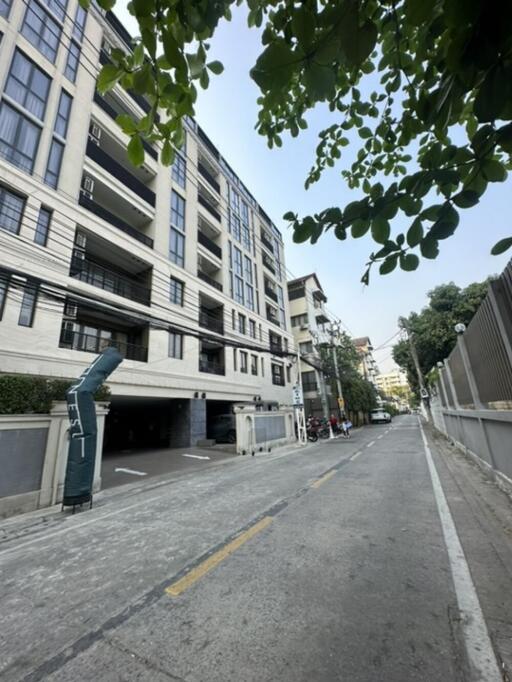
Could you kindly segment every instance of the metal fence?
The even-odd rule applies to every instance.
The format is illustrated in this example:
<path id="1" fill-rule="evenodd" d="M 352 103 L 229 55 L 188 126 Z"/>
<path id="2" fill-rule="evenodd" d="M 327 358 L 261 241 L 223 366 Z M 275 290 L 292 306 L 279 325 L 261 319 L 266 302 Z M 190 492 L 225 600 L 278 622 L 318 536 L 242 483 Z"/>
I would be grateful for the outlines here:
<path id="1" fill-rule="evenodd" d="M 459 335 L 456 346 L 439 369 L 439 379 L 432 400 L 432 415 L 435 426 L 451 438 L 469 454 L 474 455 L 500 478 L 512 485 L 512 260 L 500 278 L 490 283 L 487 295 L 464 333 Z"/>

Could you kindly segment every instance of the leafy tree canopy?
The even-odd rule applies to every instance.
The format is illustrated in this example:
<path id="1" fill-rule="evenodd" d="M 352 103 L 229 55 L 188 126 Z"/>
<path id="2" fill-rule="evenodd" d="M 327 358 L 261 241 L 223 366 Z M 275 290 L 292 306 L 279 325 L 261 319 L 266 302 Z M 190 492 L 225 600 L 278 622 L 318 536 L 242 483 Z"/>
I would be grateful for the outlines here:
<path id="1" fill-rule="evenodd" d="M 488 280 L 481 283 L 473 283 L 462 289 L 452 282 L 440 285 L 428 293 L 429 303 L 420 313 L 412 312 L 407 319 L 408 325 L 414 337 L 414 341 L 417 351 L 420 367 L 424 377 L 435 367 L 437 362 L 442 361 L 447 358 L 455 345 L 457 336 L 454 330 L 454 325 L 460 322 L 468 325 L 485 297 L 488 286 Z M 408 341 L 402 340 L 393 346 L 393 358 L 398 365 L 407 372 L 410 385 L 414 390 L 418 391 L 418 381 L 411 355 Z"/>
<path id="2" fill-rule="evenodd" d="M 359 198 L 345 206 L 329 207 L 314 215 L 300 217 L 292 210 L 283 216 L 293 227 L 295 242 L 316 242 L 325 231 L 332 230 L 340 241 L 370 234 L 376 245 L 369 258 L 362 280 L 368 284 L 371 268 L 377 264 L 382 275 L 399 267 L 406 271 L 416 270 L 421 258 L 436 259 L 442 240 L 451 237 L 459 225 L 459 212 L 477 204 L 491 182 L 504 182 L 512 161 L 512 2 L 505 0 L 247 0 L 249 25 L 261 28 L 262 51 L 250 73 L 260 90 L 257 129 L 271 146 L 281 146 L 285 131 L 295 137 L 308 126 L 306 114 L 319 103 L 325 103 L 340 120 L 320 132 L 315 162 L 306 180 L 306 187 L 319 180 L 324 169 L 342 160 L 349 142 L 347 131 L 356 131 L 361 141 L 354 162 L 340 171 L 349 188 L 359 190 Z M 166 165 L 173 161 L 174 148 L 183 143 L 183 117 L 193 115 L 198 86 L 207 89 L 211 76 L 222 72 L 222 63 L 208 58 L 209 43 L 220 20 L 230 20 L 233 0 L 132 0 L 128 5 L 141 30 L 132 53 L 113 49 L 112 62 L 101 69 L 98 86 L 103 93 L 119 83 L 148 98 L 154 108 L 138 122 L 121 115 L 117 121 L 131 138 L 127 152 L 136 165 L 144 160 L 143 138 L 161 142 L 161 158 Z M 391 223 L 400 214 L 409 222 L 406 231 L 397 233 Z M 512 246 L 512 236 L 498 242 L 491 251 L 497 255 Z M 117 0 L 97 0 L 102 9 L 112 9 Z M 157 121 L 157 109 L 167 114 Z M 90 0 L 79 0 L 86 7 Z"/>

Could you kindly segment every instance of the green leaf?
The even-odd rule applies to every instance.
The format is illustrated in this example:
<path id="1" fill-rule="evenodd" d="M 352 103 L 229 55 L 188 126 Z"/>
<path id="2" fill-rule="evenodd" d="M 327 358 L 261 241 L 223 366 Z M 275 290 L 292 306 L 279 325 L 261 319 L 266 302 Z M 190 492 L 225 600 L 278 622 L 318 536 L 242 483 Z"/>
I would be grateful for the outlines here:
<path id="1" fill-rule="evenodd" d="M 153 83 L 153 79 L 150 65 L 146 64 L 135 72 L 133 75 L 133 90 L 137 93 L 143 95 L 147 93 L 150 89 Z"/>
<path id="2" fill-rule="evenodd" d="M 342 24 L 340 30 L 342 37 L 342 48 L 350 65 L 357 67 L 371 54 L 376 44 L 378 34 L 376 25 L 372 21 L 368 20 L 360 27 L 356 24 L 352 27 L 348 21 L 346 25 Z"/>
<path id="3" fill-rule="evenodd" d="M 324 101 L 334 96 L 336 79 L 335 72 L 331 66 L 325 66 L 314 62 L 310 62 L 304 72 L 303 77 L 304 86 L 309 97 L 314 101 Z"/>
<path id="4" fill-rule="evenodd" d="M 120 126 L 124 133 L 130 135 L 134 134 L 137 130 L 137 126 L 135 122 L 132 117 L 127 114 L 121 114 L 116 117 L 116 123 Z"/>
<path id="5" fill-rule="evenodd" d="M 410 194 L 406 194 L 400 198 L 399 203 L 400 208 L 404 211 L 405 215 L 410 216 L 416 215 L 422 208 L 422 200 L 416 199 Z"/>
<path id="6" fill-rule="evenodd" d="M 420 217 L 430 221 L 434 221 L 438 218 L 442 208 L 442 205 L 438 204 L 439 205 L 434 205 L 422 211 L 422 212 Z"/>
<path id="7" fill-rule="evenodd" d="M 512 155 L 512 123 L 508 124 L 499 129 L 498 134 L 498 143 L 503 150 L 508 153 Z"/>
<path id="8" fill-rule="evenodd" d="M 169 141 L 170 140 L 165 140 L 162 148 L 161 155 L 161 161 L 164 166 L 170 166 L 173 162 L 175 154 L 172 146 Z"/>
<path id="9" fill-rule="evenodd" d="M 370 227 L 370 221 L 362 219 L 357 219 L 352 223 L 351 232 L 353 238 L 359 238 L 365 235 L 368 231 Z"/>
<path id="10" fill-rule="evenodd" d="M 372 136 L 372 132 L 370 128 L 365 126 L 364 128 L 359 129 L 359 135 L 362 139 L 366 139 L 371 137 Z"/>
<path id="11" fill-rule="evenodd" d="M 413 254 L 409 254 L 403 255 L 403 253 L 400 257 L 400 266 L 402 270 L 407 271 L 412 271 L 416 270 L 419 264 L 419 259 L 417 255 Z"/>
<path id="12" fill-rule="evenodd" d="M 475 98 L 474 105 L 474 112 L 477 118 L 481 122 L 491 122 L 500 118 L 509 100 L 512 93 L 510 82 L 510 76 L 502 65 L 498 64 L 489 70 Z"/>
<path id="13" fill-rule="evenodd" d="M 456 205 L 461 208 L 468 208 L 473 206 L 479 202 L 479 195 L 477 192 L 470 190 L 462 190 L 460 193 L 452 197 L 452 201 Z"/>
<path id="14" fill-rule="evenodd" d="M 138 135 L 134 135 L 131 139 L 128 145 L 127 150 L 128 157 L 130 161 L 134 166 L 138 167 L 142 165 L 144 161 L 144 150 L 141 137 Z"/>
<path id="15" fill-rule="evenodd" d="M 436 239 L 432 238 L 427 235 L 420 243 L 420 249 L 422 256 L 428 259 L 434 259 L 438 256 L 439 252 L 438 243 Z"/>
<path id="16" fill-rule="evenodd" d="M 208 69 L 213 73 L 216 75 L 220 75 L 223 71 L 224 69 L 223 64 L 219 61 L 212 61 L 207 64 Z"/>
<path id="17" fill-rule="evenodd" d="M 292 16 L 291 25 L 292 30 L 299 43 L 303 45 L 307 49 L 313 42 L 315 34 L 315 16 L 305 5 L 301 5 L 294 12 Z"/>
<path id="18" fill-rule="evenodd" d="M 416 218 L 409 229 L 406 236 L 407 242 L 410 247 L 414 247 L 418 245 L 422 239 L 424 234 L 423 226 L 420 219 Z"/>
<path id="19" fill-rule="evenodd" d="M 512 237 L 508 237 L 510 238 L 505 238 L 496 243 L 493 247 L 491 251 L 491 255 L 499 255 L 507 250 L 512 247 Z"/>
<path id="20" fill-rule="evenodd" d="M 296 216 L 297 217 L 295 213 L 291 211 L 287 211 L 283 216 L 283 220 L 290 221 L 296 220 Z"/>
<path id="21" fill-rule="evenodd" d="M 251 70 L 250 74 L 252 78 L 262 90 L 268 90 L 287 85 L 297 65 L 297 58 L 289 45 L 282 38 L 278 38 L 265 49 L 258 58 L 255 65 Z"/>
<path id="22" fill-rule="evenodd" d="M 379 274 L 384 275 L 391 273 L 396 267 L 398 260 L 399 254 L 393 254 L 387 257 L 382 263 L 379 268 Z"/>
<path id="23" fill-rule="evenodd" d="M 372 236 L 375 242 L 380 244 L 384 244 L 389 238 L 391 229 L 388 221 L 380 216 L 373 219 L 371 227 Z"/>
<path id="24" fill-rule="evenodd" d="M 112 64 L 105 64 L 103 67 L 98 77 L 97 86 L 100 93 L 103 94 L 114 87 L 123 74 L 123 70 Z"/>
<path id="25" fill-rule="evenodd" d="M 316 222 L 311 216 L 307 216 L 302 222 L 294 225 L 293 240 L 296 243 L 302 243 L 308 240 L 313 234 L 315 230 L 316 226 Z"/>
<path id="26" fill-rule="evenodd" d="M 414 26 L 421 26 L 426 21 L 431 18 L 432 10 L 432 6 L 424 0 L 406 0 L 405 5 L 405 12 L 407 20 Z"/>
<path id="27" fill-rule="evenodd" d="M 499 161 L 490 159 L 491 160 L 485 160 L 482 165 L 482 172 L 485 178 L 490 182 L 501 182 L 505 180 L 507 176 L 506 168 Z"/>
<path id="28" fill-rule="evenodd" d="M 203 72 L 204 68 L 204 60 L 195 53 L 187 53 L 186 57 L 190 72 L 191 79 L 199 79 Z"/>

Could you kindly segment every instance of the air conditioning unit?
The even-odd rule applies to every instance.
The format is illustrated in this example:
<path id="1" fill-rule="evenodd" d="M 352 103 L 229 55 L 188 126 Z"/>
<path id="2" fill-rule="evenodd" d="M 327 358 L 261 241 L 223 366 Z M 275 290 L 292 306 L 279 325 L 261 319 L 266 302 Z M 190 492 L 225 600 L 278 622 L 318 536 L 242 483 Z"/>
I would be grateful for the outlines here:
<path id="1" fill-rule="evenodd" d="M 72 319 L 76 319 L 78 312 L 78 308 L 77 304 L 70 301 L 66 301 L 64 311 L 64 316 L 67 318 Z"/>
<path id="2" fill-rule="evenodd" d="M 94 184 L 94 180 L 91 177 L 87 176 L 83 179 L 82 189 L 83 193 L 87 198 L 92 199 L 93 197 Z"/>
<path id="3" fill-rule="evenodd" d="M 95 124 L 91 124 L 89 132 L 90 134 L 90 138 L 93 143 L 99 146 L 99 144 L 102 132 L 101 128 L 97 125 Z"/>
<path id="4" fill-rule="evenodd" d="M 104 40 L 103 39 L 101 48 L 103 52 L 104 52 L 108 55 L 110 55 L 112 50 L 112 46 L 111 45 L 107 40 Z"/>
<path id="5" fill-rule="evenodd" d="M 77 230 L 75 237 L 75 246 L 80 248 L 85 250 L 86 246 L 87 238 L 85 233 L 78 231 Z"/>

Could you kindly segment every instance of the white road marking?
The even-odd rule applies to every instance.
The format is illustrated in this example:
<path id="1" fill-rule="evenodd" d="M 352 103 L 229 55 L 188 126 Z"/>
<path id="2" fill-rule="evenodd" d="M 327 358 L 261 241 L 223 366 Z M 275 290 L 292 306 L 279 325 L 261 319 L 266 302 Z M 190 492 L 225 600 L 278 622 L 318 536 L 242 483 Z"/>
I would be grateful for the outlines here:
<path id="1" fill-rule="evenodd" d="M 350 461 L 352 461 L 356 459 L 356 458 L 362 454 L 362 451 L 357 451 L 351 458 L 350 456 Z"/>
<path id="2" fill-rule="evenodd" d="M 372 442 L 368 443 L 366 447 L 368 448 L 373 446 L 375 443 L 375 441 L 370 441 Z"/>
<path id="3" fill-rule="evenodd" d="M 115 467 L 114 472 L 119 472 L 131 474 L 139 476 L 145 476 L 148 474 L 145 472 L 143 472 L 127 468 L 117 467 Z"/>
<path id="4" fill-rule="evenodd" d="M 383 434 L 382 434 L 378 436 L 377 439 L 378 440 L 383 438 Z"/>
<path id="5" fill-rule="evenodd" d="M 502 677 L 495 657 L 478 597 L 470 572 L 442 486 L 431 453 L 423 428 L 420 421 L 420 427 L 428 466 L 449 559 L 458 606 L 461 613 L 461 626 L 469 661 L 477 674 L 473 679 L 477 679 L 483 682 L 502 682 Z"/>
<path id="6" fill-rule="evenodd" d="M 208 456 L 202 456 L 191 454 L 182 454 L 183 457 L 185 457 L 203 460 L 210 460 L 210 457 Z"/>

